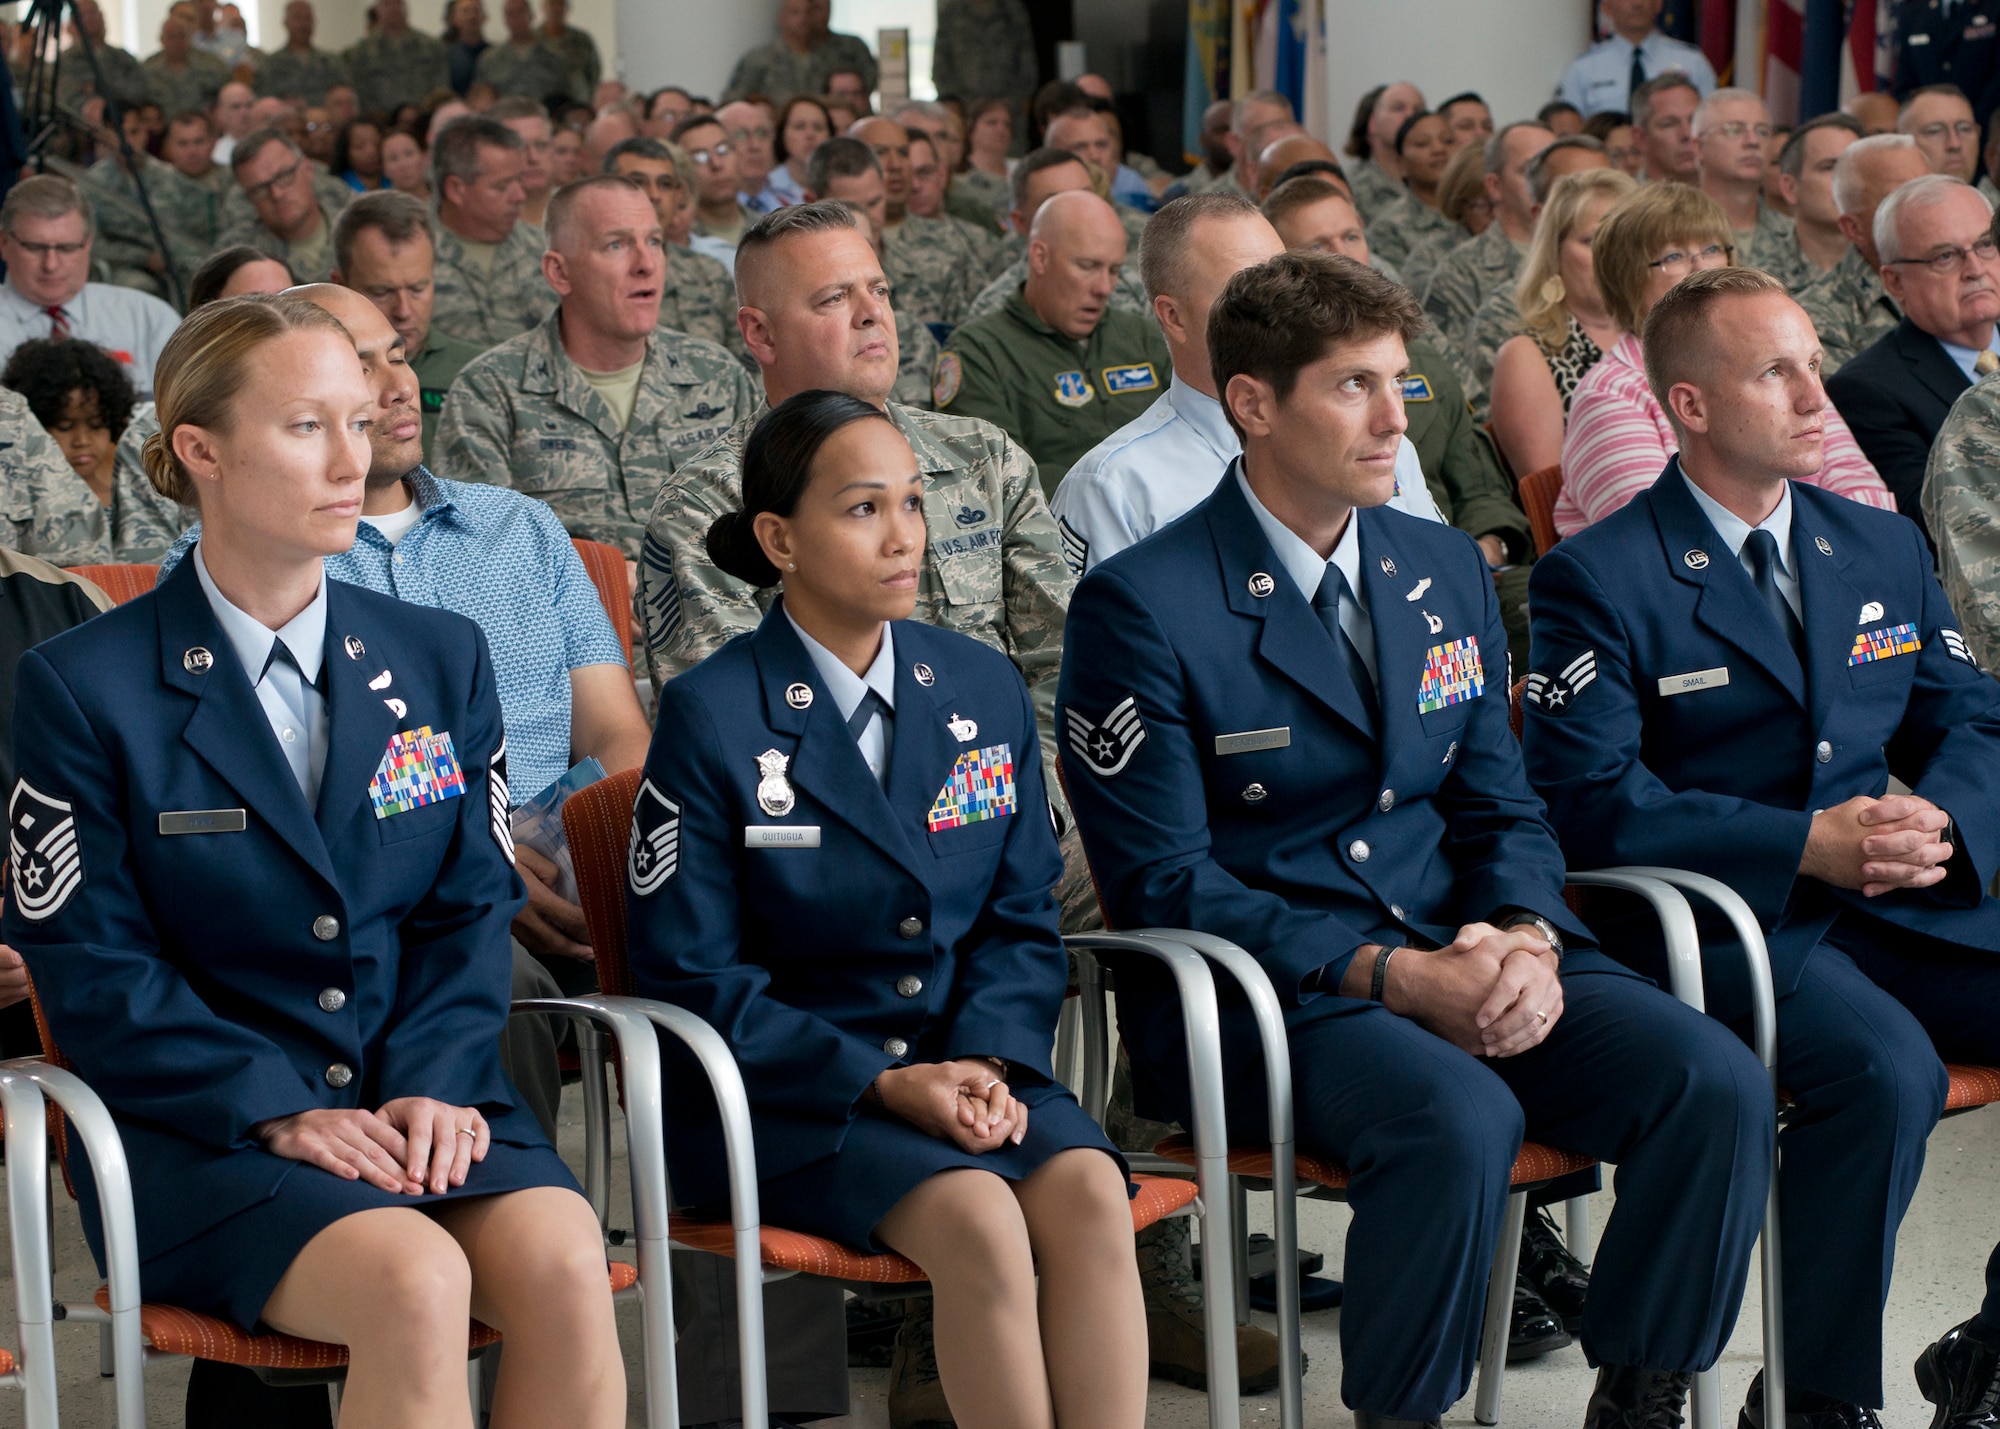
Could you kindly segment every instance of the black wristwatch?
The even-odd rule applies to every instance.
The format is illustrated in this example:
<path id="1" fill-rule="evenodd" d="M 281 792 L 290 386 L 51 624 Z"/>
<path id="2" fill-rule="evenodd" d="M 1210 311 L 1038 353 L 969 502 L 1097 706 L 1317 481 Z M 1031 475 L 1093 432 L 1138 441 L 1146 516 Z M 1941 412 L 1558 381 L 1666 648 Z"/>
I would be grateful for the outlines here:
<path id="1" fill-rule="evenodd" d="M 1502 925 L 1503 930 L 1530 924 L 1539 932 L 1560 961 L 1565 950 L 1560 933 L 1550 921 L 1532 912 L 1520 911 L 1508 917 Z"/>

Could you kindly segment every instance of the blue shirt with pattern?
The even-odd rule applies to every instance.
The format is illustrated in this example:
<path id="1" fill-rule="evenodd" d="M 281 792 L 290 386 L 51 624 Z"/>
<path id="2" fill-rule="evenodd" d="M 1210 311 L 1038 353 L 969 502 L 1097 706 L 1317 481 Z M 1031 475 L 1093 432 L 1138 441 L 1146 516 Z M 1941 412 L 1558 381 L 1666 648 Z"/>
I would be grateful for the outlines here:
<path id="1" fill-rule="evenodd" d="M 416 604 L 455 611 L 480 625 L 491 650 L 506 729 L 510 787 L 519 803 L 542 791 L 570 767 L 572 701 L 569 672 L 583 666 L 625 663 L 622 647 L 570 537 L 547 504 L 507 488 L 439 479 L 419 465 L 407 478 L 423 514 L 395 546 L 365 520 L 350 551 L 325 559 L 326 575 Z M 160 563 L 163 580 L 200 537 L 198 522 L 182 535 Z"/>

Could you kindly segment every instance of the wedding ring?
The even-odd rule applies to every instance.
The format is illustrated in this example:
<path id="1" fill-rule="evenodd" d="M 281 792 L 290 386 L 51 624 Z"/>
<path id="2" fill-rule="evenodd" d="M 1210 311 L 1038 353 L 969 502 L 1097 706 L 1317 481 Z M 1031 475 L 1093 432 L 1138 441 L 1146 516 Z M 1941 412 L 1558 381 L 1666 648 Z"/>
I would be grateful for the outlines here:
<path id="1" fill-rule="evenodd" d="M 1537 1011 L 1536 1015 L 1539 1023 L 1547 1024 L 1548 1016 L 1546 1012 Z"/>
<path id="2" fill-rule="evenodd" d="M 477 1140 L 477 1131 L 462 1128 L 457 1131 L 457 1135 L 471 1137 Z"/>

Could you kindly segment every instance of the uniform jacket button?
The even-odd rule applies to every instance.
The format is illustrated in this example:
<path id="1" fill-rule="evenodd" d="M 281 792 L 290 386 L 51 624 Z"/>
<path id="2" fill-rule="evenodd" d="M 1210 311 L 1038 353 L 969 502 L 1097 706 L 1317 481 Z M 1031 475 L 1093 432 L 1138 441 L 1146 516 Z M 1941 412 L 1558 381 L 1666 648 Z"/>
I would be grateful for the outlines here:
<path id="1" fill-rule="evenodd" d="M 904 1057 L 908 1051 L 908 1044 L 904 1039 L 897 1037 L 891 1037 L 884 1042 L 883 1051 L 893 1057 L 900 1058 Z"/>
<path id="2" fill-rule="evenodd" d="M 346 1064 L 336 1063 L 328 1067 L 323 1075 L 328 1085 L 337 1089 L 346 1087 L 353 1080 L 353 1072 Z"/>
<path id="3" fill-rule="evenodd" d="M 1399 921 L 1405 921 L 1405 914 L 1403 909 L 1398 905 L 1391 904 L 1390 911 L 1393 917 Z"/>
<path id="4" fill-rule="evenodd" d="M 898 924 L 897 930 L 901 938 L 907 940 L 917 938 L 924 930 L 924 925 L 921 919 L 914 916 L 908 916 Z"/>
<path id="5" fill-rule="evenodd" d="M 1833 753 L 1833 749 L 1830 742 L 1822 740 L 1817 744 L 1815 753 L 1817 761 L 1822 764 L 1830 763 Z"/>
<path id="6" fill-rule="evenodd" d="M 330 1014 L 341 1012 L 348 997 L 341 989 L 330 987 L 323 990 L 318 994 L 317 1002 L 322 1011 Z"/>
<path id="7" fill-rule="evenodd" d="M 1351 859 L 1357 863 L 1365 862 L 1369 858 L 1371 851 L 1369 844 L 1363 840 L 1357 839 L 1348 846 L 1348 853 Z"/>
<path id="8" fill-rule="evenodd" d="M 1378 810 L 1385 813 L 1390 811 L 1395 804 L 1396 796 L 1393 789 L 1384 789 L 1378 799 Z"/>
<path id="9" fill-rule="evenodd" d="M 1266 798 L 1268 792 L 1265 786 L 1257 782 L 1253 782 L 1243 790 L 1242 797 L 1245 802 L 1253 804 L 1261 801 Z"/>
<path id="10" fill-rule="evenodd" d="M 338 919 L 330 915 L 319 915 L 312 924 L 312 931 L 315 938 L 324 942 L 334 940 L 340 934 L 340 924 Z"/>
<path id="11" fill-rule="evenodd" d="M 896 982 L 896 989 L 899 995 L 905 998 L 914 998 L 923 991 L 924 983 L 919 977 L 912 975 L 905 975 Z"/>

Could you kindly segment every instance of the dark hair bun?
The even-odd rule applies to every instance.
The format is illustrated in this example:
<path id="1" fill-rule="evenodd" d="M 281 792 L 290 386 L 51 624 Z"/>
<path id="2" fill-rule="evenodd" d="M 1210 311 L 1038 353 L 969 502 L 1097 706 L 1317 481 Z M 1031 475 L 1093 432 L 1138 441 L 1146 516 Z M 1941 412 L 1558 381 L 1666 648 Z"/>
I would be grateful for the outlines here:
<path id="1" fill-rule="evenodd" d="M 760 588 L 770 588 L 780 583 L 780 573 L 764 553 L 754 531 L 754 518 L 748 511 L 725 512 L 710 525 L 705 540 L 707 552 L 715 566 L 730 576 Z"/>

